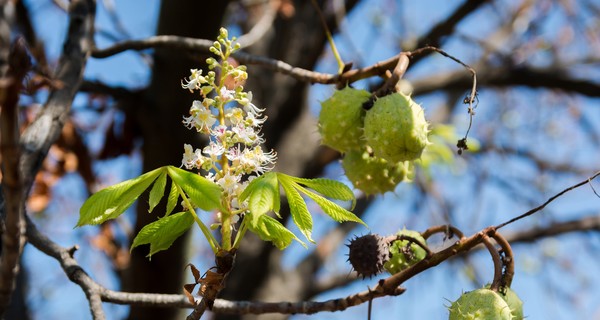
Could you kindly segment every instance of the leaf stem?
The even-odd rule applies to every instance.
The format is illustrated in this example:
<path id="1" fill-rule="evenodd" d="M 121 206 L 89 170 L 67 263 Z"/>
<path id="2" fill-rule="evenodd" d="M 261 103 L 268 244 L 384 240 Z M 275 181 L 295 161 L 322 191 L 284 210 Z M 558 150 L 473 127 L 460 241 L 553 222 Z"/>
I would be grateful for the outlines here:
<path id="1" fill-rule="evenodd" d="M 214 253 L 217 253 L 220 248 L 219 244 L 210 231 L 210 229 L 201 221 L 196 213 L 192 204 L 187 197 L 179 185 L 176 185 L 177 189 L 183 200 L 189 213 L 191 214 L 209 243 Z"/>
<path id="2" fill-rule="evenodd" d="M 327 25 L 326 20 L 320 8 L 315 0 L 312 0 L 312 3 L 316 10 L 319 16 L 327 38 L 331 48 L 333 54 L 337 62 L 338 66 L 338 74 L 343 74 L 345 65 L 338 51 L 334 41 L 331 33 Z"/>
<path id="3" fill-rule="evenodd" d="M 246 217 L 245 215 L 241 223 L 239 230 L 236 235 L 233 245 L 233 249 L 238 249 L 241 244 L 241 238 L 242 240 L 245 234 L 248 229 L 248 225 L 246 221 Z"/>

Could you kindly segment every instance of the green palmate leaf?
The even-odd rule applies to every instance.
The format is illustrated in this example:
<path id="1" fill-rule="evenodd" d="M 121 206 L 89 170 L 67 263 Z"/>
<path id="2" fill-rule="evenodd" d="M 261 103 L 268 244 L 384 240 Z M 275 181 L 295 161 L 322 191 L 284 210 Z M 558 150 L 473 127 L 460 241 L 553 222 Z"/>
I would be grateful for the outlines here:
<path id="1" fill-rule="evenodd" d="M 352 209 L 354 208 L 356 200 L 354 194 L 350 188 L 346 185 L 338 181 L 333 180 L 324 178 L 310 179 L 295 177 L 285 175 L 295 182 L 303 185 L 310 188 L 327 197 L 339 200 L 346 201 L 352 201 Z M 279 173 L 278 175 L 284 175 Z"/>
<path id="2" fill-rule="evenodd" d="M 291 180 L 289 176 L 280 176 L 279 180 L 285 192 L 287 197 L 291 215 L 294 222 L 302 233 L 309 241 L 315 243 L 311 236 L 313 225 L 313 220 L 304 200 L 298 191 L 295 189 L 297 185 Z"/>
<path id="3" fill-rule="evenodd" d="M 170 215 L 174 209 L 177 204 L 177 202 L 179 198 L 179 194 L 175 183 L 173 182 L 172 181 L 169 194 L 167 200 L 167 205 L 165 215 L 166 216 Z"/>
<path id="4" fill-rule="evenodd" d="M 195 220 L 189 212 L 180 212 L 175 214 L 164 217 L 143 227 L 135 238 L 131 247 L 131 250 L 139 245 L 150 244 L 150 251 L 148 256 L 150 256 L 157 252 L 168 249 L 176 239 L 191 227 Z"/>
<path id="5" fill-rule="evenodd" d="M 80 210 L 80 216 L 76 226 L 77 227 L 89 224 L 100 224 L 110 219 L 114 219 L 123 213 L 126 209 L 130 207 L 133 203 L 155 180 L 164 170 L 164 167 L 149 172 L 140 176 L 106 188 L 92 195 L 82 206 Z"/>
<path id="6" fill-rule="evenodd" d="M 291 244 L 292 240 L 296 240 L 304 246 L 306 245 L 300 240 L 289 230 L 278 221 L 270 216 L 264 214 L 259 217 L 256 225 L 249 224 L 249 230 L 254 233 L 258 235 L 261 239 L 266 241 L 270 241 L 278 248 L 282 250 Z"/>
<path id="7" fill-rule="evenodd" d="M 152 212 L 153 210 L 160 201 L 164 195 L 164 192 L 166 184 L 166 172 L 163 171 L 160 175 L 156 180 L 150 192 L 149 199 L 149 207 L 148 212 Z"/>
<path id="8" fill-rule="evenodd" d="M 276 174 L 271 173 L 267 173 L 255 179 L 249 184 L 241 195 L 239 200 L 244 202 L 247 198 L 249 209 L 252 213 L 252 217 L 251 224 L 256 226 L 259 217 L 271 210 L 273 210 L 278 213 L 280 206 L 280 198 L 279 185 Z"/>
<path id="9" fill-rule="evenodd" d="M 220 186 L 203 177 L 202 177 L 197 174 L 180 169 L 169 165 L 167 168 L 169 175 L 175 184 L 176 183 L 187 194 L 194 205 L 206 211 L 209 211 L 218 208 L 223 209 L 220 202 L 220 198 L 222 191 Z"/>
<path id="10" fill-rule="evenodd" d="M 328 215 L 334 220 L 338 222 L 349 221 L 357 222 L 362 224 L 366 226 L 366 224 L 358 217 L 353 213 L 347 210 L 335 203 L 321 196 L 309 191 L 302 187 L 298 185 L 297 189 L 305 194 L 318 204 L 324 212 Z"/>

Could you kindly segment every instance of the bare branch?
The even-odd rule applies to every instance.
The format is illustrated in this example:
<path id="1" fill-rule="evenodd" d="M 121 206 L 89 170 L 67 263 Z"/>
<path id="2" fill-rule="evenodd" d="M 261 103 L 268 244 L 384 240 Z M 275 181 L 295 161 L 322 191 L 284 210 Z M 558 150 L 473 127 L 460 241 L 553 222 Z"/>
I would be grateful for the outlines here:
<path id="1" fill-rule="evenodd" d="M 522 242 L 533 242 L 545 237 L 551 237 L 571 232 L 592 231 L 600 231 L 600 214 L 597 215 L 586 217 L 579 219 L 562 222 L 554 223 L 544 227 L 535 227 L 530 229 L 518 231 L 508 234 L 505 237 L 507 241 L 511 243 Z"/>
<path id="2" fill-rule="evenodd" d="M 22 135 L 21 142 L 23 149 L 23 158 L 21 164 L 21 170 L 24 174 L 24 184 L 27 190 L 31 187 L 34 178 L 51 145 L 57 140 L 69 114 L 73 99 L 80 85 L 86 61 L 93 44 L 93 32 L 95 9 L 95 0 L 79 0 L 72 1 L 69 9 L 70 21 L 66 40 L 56 73 L 57 79 L 61 84 L 60 88 L 52 90 L 45 106 L 38 115 L 36 119 L 26 130 Z"/>
<path id="3" fill-rule="evenodd" d="M 441 46 L 443 37 L 444 37 L 453 33 L 456 26 L 466 17 L 473 12 L 474 12 L 483 4 L 488 1 L 484 0 L 467 0 L 445 19 L 436 25 L 426 34 L 419 39 L 417 43 L 416 48 L 427 46 L 432 46 L 439 47 Z M 413 62 L 414 65 L 419 62 L 424 56 L 416 58 Z"/>
<path id="4" fill-rule="evenodd" d="M 252 28 L 249 32 L 239 37 L 238 42 L 241 46 L 241 47 L 246 48 L 251 46 L 262 38 L 272 27 L 277 13 L 274 6 L 270 1 L 266 1 L 263 5 L 263 14 L 259 20 Z"/>
<path id="5" fill-rule="evenodd" d="M 77 250 L 77 246 L 69 249 L 62 247 L 55 243 L 37 230 L 37 228 L 32 222 L 28 220 L 26 233 L 28 238 L 29 243 L 49 256 L 55 258 L 60 264 L 65 273 L 70 280 L 80 286 L 88 299 L 92 315 L 94 320 L 106 319 L 102 308 L 100 290 L 101 286 L 91 279 L 87 273 L 81 268 L 73 257 L 74 252 Z"/>
<path id="6" fill-rule="evenodd" d="M 534 88 L 541 88 L 556 89 L 568 92 L 572 92 L 591 97 L 600 97 L 600 84 L 591 81 L 573 78 L 569 76 L 561 70 L 537 69 L 526 67 L 509 67 L 505 66 L 493 67 L 488 66 L 484 68 L 478 68 L 478 76 L 480 85 L 502 87 L 522 85 Z M 445 90 L 464 90 L 469 87 L 472 83 L 468 76 L 459 71 L 455 71 L 424 78 L 413 81 L 414 91 L 415 95 L 427 94 L 442 88 Z"/>
<path id="7" fill-rule="evenodd" d="M 19 170 L 19 163 L 21 156 L 21 152 L 19 144 L 18 103 L 24 77 L 32 66 L 26 51 L 24 40 L 19 38 L 14 44 L 10 52 L 8 61 L 9 67 L 5 76 L 0 78 L 0 153 L 3 157 L 2 174 L 2 183 L 5 202 L 4 227 L 2 231 L 2 237 L 0 263 L 0 317 L 3 316 L 10 302 L 11 296 L 16 284 L 16 278 L 19 272 L 19 262 L 25 242 L 24 233 L 24 217 L 25 211 L 23 186 L 21 174 Z"/>
<path id="8" fill-rule="evenodd" d="M 82 92 L 107 95 L 111 96 L 116 99 L 120 99 L 131 98 L 135 96 L 136 92 L 128 89 L 124 87 L 115 86 L 111 86 L 99 81 L 93 81 L 83 80 L 80 87 L 79 91 Z"/>
<path id="9" fill-rule="evenodd" d="M 0 215 L 6 216 L 6 232 L 3 236 L 3 249 L 7 249 L 2 256 L 2 279 L 0 285 L 2 289 L 2 305 L 9 303 L 5 298 L 12 290 L 14 277 L 18 270 L 19 247 L 22 247 L 22 236 L 25 196 L 31 187 L 34 178 L 51 145 L 56 141 L 67 118 L 72 101 L 81 79 L 88 52 L 91 47 L 95 5 L 94 0 L 79 0 L 71 2 L 70 10 L 70 21 L 69 30 L 57 72 L 57 78 L 61 83 L 61 88 L 52 91 L 45 108 L 41 111 L 38 117 L 22 135 L 20 141 L 20 149 L 17 145 L 16 116 L 9 115 L 11 108 L 2 101 L 3 117 L 7 117 L 7 123 L 2 122 L 2 133 L 3 139 L 12 139 L 6 150 L 2 150 L 3 158 L 8 170 L 3 178 L 2 185 L 7 195 L 0 194 L 0 203 L 6 200 L 6 205 L 0 209 Z M 103 314 L 97 312 L 97 307 L 101 306 L 99 298 L 90 294 L 89 298 L 95 319 L 104 319 Z M 14 77 L 14 85 L 20 86 L 21 78 Z M 18 99 L 18 86 L 14 93 L 14 99 Z M 4 307 L 0 307 L 0 313 L 4 311 Z M 25 69 L 17 69 L 23 73 Z"/>
<path id="10" fill-rule="evenodd" d="M 550 198 L 545 202 L 541 205 L 526 212 L 514 218 L 513 218 L 506 222 L 499 224 L 494 228 L 499 229 L 503 227 L 516 221 L 520 220 L 533 214 L 543 209 L 550 203 L 564 194 L 583 185 L 590 183 L 593 180 L 600 175 L 600 171 L 592 176 L 585 180 L 563 190 Z"/>

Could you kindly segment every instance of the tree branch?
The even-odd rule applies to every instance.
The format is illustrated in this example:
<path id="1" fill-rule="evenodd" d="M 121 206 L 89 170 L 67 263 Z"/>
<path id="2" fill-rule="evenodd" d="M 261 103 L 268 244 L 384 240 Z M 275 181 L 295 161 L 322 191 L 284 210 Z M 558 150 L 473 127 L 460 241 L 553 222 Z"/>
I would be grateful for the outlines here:
<path id="1" fill-rule="evenodd" d="M 569 76 L 562 70 L 540 69 L 536 69 L 528 67 L 513 67 L 502 66 L 498 67 L 478 68 L 478 80 L 480 85 L 502 87 L 521 85 L 536 88 L 541 88 L 556 89 L 564 91 L 577 93 L 591 97 L 600 97 L 600 84 L 590 81 L 573 78 Z M 442 88 L 446 90 L 465 90 L 471 86 L 472 80 L 464 72 L 458 71 L 455 71 L 416 80 L 412 83 L 415 89 L 413 93 L 419 95 L 430 93 L 438 90 Z"/>
<path id="2" fill-rule="evenodd" d="M 522 219 L 527 217 L 543 209 L 550 203 L 558 198 L 564 194 L 579 187 L 589 183 L 597 177 L 600 176 L 600 170 L 597 173 L 583 181 L 569 187 L 556 194 L 550 198 L 545 202 L 539 206 L 532 209 L 524 213 L 494 227 L 497 229 L 499 229 L 505 226 Z"/>
<path id="3" fill-rule="evenodd" d="M 298 313 L 309 314 L 326 311 L 341 311 L 379 297 L 390 295 L 401 295 L 405 290 L 397 286 L 412 277 L 456 255 L 467 251 L 482 243 L 484 236 L 492 236 L 497 232 L 491 227 L 485 229 L 469 238 L 463 238 L 450 247 L 434 254 L 410 268 L 388 278 L 380 280 L 375 289 L 361 292 L 341 298 L 318 302 L 314 301 L 296 302 L 271 302 L 229 301 L 221 299 L 216 299 L 212 310 L 217 313 L 242 314 L 254 314 L 275 313 L 294 314 Z M 98 298 L 106 302 L 128 305 L 180 308 L 194 308 L 185 295 L 117 292 L 103 287 L 90 278 L 73 257 L 75 248 L 68 249 L 60 246 L 39 232 L 33 223 L 28 220 L 27 229 L 27 235 L 31 244 L 38 249 L 58 261 L 70 280 L 82 287 L 84 291 L 90 300 L 90 307 L 96 314 L 101 314 L 101 307 L 98 302 Z M 535 236 L 551 236 L 566 232 L 579 231 L 578 226 L 585 230 L 600 230 L 600 215 L 580 220 L 552 225 L 547 229 L 534 229 L 517 233 L 505 238 L 510 242 L 523 241 L 533 241 Z M 94 319 L 104 319 L 99 315 L 94 315 Z"/>
<path id="4" fill-rule="evenodd" d="M 81 80 L 88 52 L 92 46 L 93 28 L 95 4 L 93 0 L 79 0 L 71 2 L 69 30 L 57 71 L 57 79 L 62 83 L 61 88 L 52 91 L 46 105 L 37 118 L 26 130 L 21 137 L 19 147 L 16 112 L 16 108 L 21 81 L 27 69 L 20 62 L 15 72 L 23 72 L 21 77 L 13 75 L 11 80 L 13 88 L 9 87 L 12 94 L 8 96 L 12 101 L 2 100 L 2 134 L 3 144 L 2 151 L 5 168 L 2 186 L 4 191 L 0 196 L 0 203 L 5 202 L 5 206 L 0 207 L 0 215 L 6 217 L 6 231 L 3 235 L 2 274 L 0 281 L 1 294 L 0 313 L 4 312 L 5 307 L 8 303 L 18 269 L 18 260 L 24 240 L 22 236 L 23 222 L 26 195 L 32 185 L 35 176 L 50 147 L 58 137 L 67 118 L 72 101 Z M 95 307 L 101 304 L 96 296 L 89 296 L 90 303 Z M 27 55 L 21 52 L 20 61 Z M 104 319 L 103 315 L 94 319 Z"/>
<path id="5" fill-rule="evenodd" d="M 24 234 L 24 214 L 25 209 L 24 202 L 25 195 L 21 175 L 19 171 L 19 163 L 21 156 L 21 152 L 19 144 L 18 105 L 23 80 L 32 65 L 28 57 L 23 39 L 18 39 L 13 45 L 8 58 L 9 67 L 6 74 L 0 78 L 0 153 L 3 157 L 2 174 L 2 189 L 5 199 L 5 212 L 2 216 L 3 221 L 0 263 L 0 318 L 4 315 L 10 303 L 12 293 L 15 288 L 17 276 L 19 272 L 19 262 L 25 241 Z"/>
<path id="6" fill-rule="evenodd" d="M 87 273 L 81 268 L 73 257 L 74 253 L 78 247 L 66 248 L 62 247 L 57 244 L 38 231 L 37 227 L 28 219 L 26 232 L 29 243 L 44 253 L 58 261 L 68 278 L 73 282 L 80 286 L 88 299 L 92 315 L 95 320 L 105 319 L 104 313 L 102 309 L 101 298 L 101 286 L 91 279 Z"/>
<path id="7" fill-rule="evenodd" d="M 448 18 L 434 26 L 429 32 L 419 38 L 416 47 L 417 48 L 428 46 L 440 47 L 444 37 L 453 33 L 455 28 L 463 19 L 476 10 L 487 1 L 485 0 L 467 0 L 452 13 Z M 411 63 L 416 64 L 426 56 L 421 56 L 415 58 Z"/>
<path id="8" fill-rule="evenodd" d="M 95 7 L 95 0 L 78 0 L 71 2 L 69 10 L 70 19 L 67 37 L 65 41 L 56 74 L 61 87 L 51 91 L 45 106 L 31 125 L 26 129 L 21 138 L 21 144 L 23 148 L 23 158 L 21 162 L 21 171 L 23 173 L 24 185 L 28 191 L 31 186 L 34 178 L 42 163 L 51 145 L 57 140 L 68 117 L 73 99 L 80 85 L 86 61 L 93 44 L 93 38 Z"/>
<path id="9" fill-rule="evenodd" d="M 571 232 L 592 231 L 600 231 L 600 213 L 598 215 L 562 222 L 553 223 L 544 227 L 537 227 L 525 230 L 517 231 L 506 235 L 505 237 L 508 242 L 513 243 L 522 242 L 524 243 L 536 241 L 542 238 L 555 236 Z"/>

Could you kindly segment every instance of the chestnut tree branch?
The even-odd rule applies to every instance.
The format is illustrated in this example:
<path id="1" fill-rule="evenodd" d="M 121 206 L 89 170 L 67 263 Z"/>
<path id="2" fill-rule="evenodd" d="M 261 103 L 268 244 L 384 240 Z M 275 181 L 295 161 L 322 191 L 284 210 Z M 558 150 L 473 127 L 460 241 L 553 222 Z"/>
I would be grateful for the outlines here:
<path id="1" fill-rule="evenodd" d="M 504 87 L 521 85 L 533 88 L 542 88 L 562 90 L 568 92 L 572 92 L 591 97 L 600 97 L 600 84 L 589 80 L 577 79 L 567 75 L 564 70 L 542 69 L 537 69 L 529 67 L 508 67 L 504 65 L 496 67 L 490 66 L 478 69 L 479 84 L 484 86 L 497 87 Z M 460 71 L 453 71 L 413 81 L 412 83 L 415 89 L 413 93 L 417 95 L 427 94 L 438 90 L 443 87 L 446 90 L 464 90 L 470 87 L 472 80 L 467 75 Z"/>
<path id="2" fill-rule="evenodd" d="M 527 217 L 543 209 L 550 203 L 558 198 L 564 194 L 579 187 L 587 184 L 591 184 L 592 180 L 593 180 L 600 175 L 600 170 L 592 176 L 583 181 L 569 187 L 556 194 L 550 198 L 545 202 L 539 206 L 532 209 L 524 213 L 494 227 L 497 229 L 499 229 L 505 226 Z"/>
<path id="3" fill-rule="evenodd" d="M 415 265 L 395 275 L 379 280 L 375 289 L 361 292 L 341 298 L 318 302 L 314 301 L 294 302 L 271 302 L 229 301 L 221 299 L 216 299 L 212 310 L 217 313 L 242 314 L 253 314 L 276 313 L 292 314 L 299 313 L 309 314 L 326 311 L 340 311 L 382 296 L 403 294 L 404 289 L 398 287 L 401 283 L 422 272 L 454 256 L 467 251 L 482 243 L 485 237 L 496 237 L 496 231 L 495 227 L 489 227 L 468 238 L 463 237 L 453 245 L 439 252 L 434 253 Z M 194 308 L 185 295 L 167 294 L 133 293 L 119 292 L 107 289 L 95 282 L 77 263 L 73 256 L 75 248 L 69 249 L 60 246 L 39 232 L 33 223 L 29 222 L 27 226 L 27 236 L 31 244 L 44 253 L 58 260 L 69 279 L 79 285 L 90 299 L 90 307 L 94 313 L 101 314 L 101 308 L 97 300 L 119 304 L 145 306 L 185 308 Z M 596 216 L 568 222 L 551 225 L 547 231 L 536 229 L 525 231 L 506 237 L 508 241 L 514 242 L 523 241 L 532 241 L 534 236 L 553 236 L 565 232 L 579 231 L 577 227 L 587 230 L 600 230 L 600 216 Z M 99 315 L 93 319 L 103 319 Z"/>
<path id="4" fill-rule="evenodd" d="M 26 196 L 43 161 L 50 147 L 57 139 L 67 118 L 73 98 L 78 88 L 89 51 L 92 47 L 95 4 L 94 0 L 73 0 L 69 9 L 69 29 L 57 71 L 57 80 L 61 83 L 60 87 L 52 90 L 45 107 L 40 112 L 37 118 L 18 139 L 16 110 L 22 77 L 27 70 L 25 48 L 21 48 L 22 53 L 16 55 L 18 63 L 11 67 L 15 71 L 8 81 L 7 100 L 2 97 L 2 152 L 5 169 L 2 184 L 3 191 L 0 195 L 0 203 L 5 203 L 0 208 L 0 216 L 5 218 L 6 230 L 3 234 L 3 246 L 0 283 L 0 316 L 4 310 L 14 286 L 14 278 L 18 271 L 18 261 L 23 244 L 24 212 Z M 101 305 L 98 297 L 90 296 L 90 304 Z M 4 24 L 5 19 L 1 19 L 0 24 Z M 94 317 L 99 320 L 104 317 Z"/>
<path id="5" fill-rule="evenodd" d="M 2 172 L 2 191 L 5 199 L 3 221 L 0 263 L 0 317 L 3 316 L 9 305 L 19 271 L 19 262 L 25 241 L 24 234 L 24 201 L 25 195 L 23 191 L 22 177 L 19 171 L 19 163 L 21 156 L 19 143 L 18 108 L 19 96 L 24 78 L 31 66 L 25 47 L 24 39 L 18 39 L 13 45 L 8 58 L 8 70 L 0 79 L 0 153 L 3 159 Z"/>

